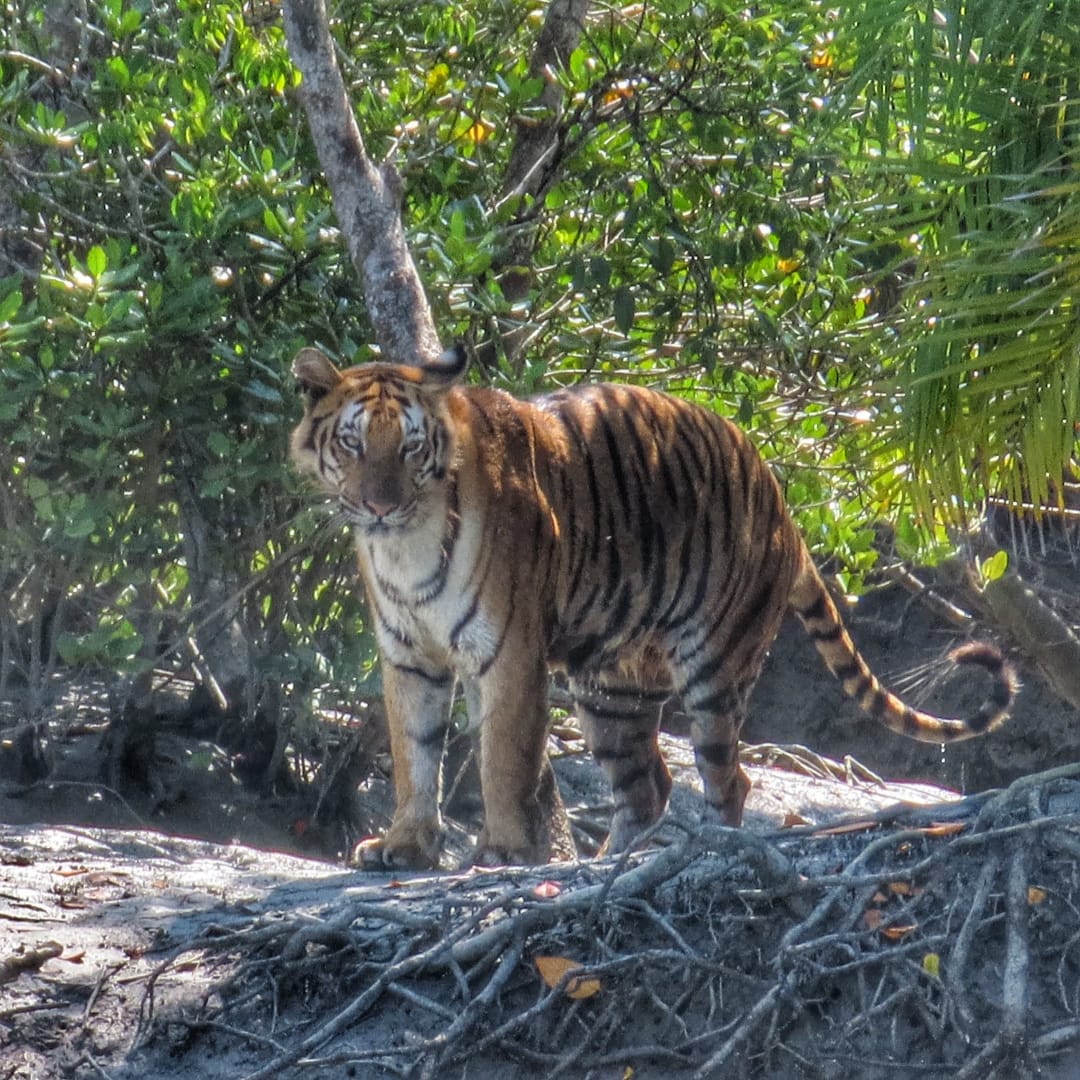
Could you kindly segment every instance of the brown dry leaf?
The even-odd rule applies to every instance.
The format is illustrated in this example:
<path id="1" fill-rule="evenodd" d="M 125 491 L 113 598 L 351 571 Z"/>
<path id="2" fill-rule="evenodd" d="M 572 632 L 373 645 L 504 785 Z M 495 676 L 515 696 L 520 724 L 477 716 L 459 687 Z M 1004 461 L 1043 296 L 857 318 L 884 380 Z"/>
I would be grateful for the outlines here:
<path id="1" fill-rule="evenodd" d="M 553 899 L 561 894 L 562 888 L 559 883 L 551 880 L 546 880 L 537 884 L 533 889 L 533 893 L 537 898 L 544 899 Z"/>
<path id="2" fill-rule="evenodd" d="M 899 925 L 895 924 L 881 930 L 882 936 L 891 941 L 899 941 L 918 928 L 917 924 L 913 924 Z"/>
<path id="3" fill-rule="evenodd" d="M 830 836 L 843 835 L 851 833 L 870 831 L 879 827 L 877 822 L 871 821 L 857 821 L 816 830 L 814 835 L 821 836 Z"/>
<path id="4" fill-rule="evenodd" d="M 88 868 L 84 866 L 73 866 L 71 867 L 59 868 L 52 871 L 53 874 L 63 877 L 70 877 L 77 876 L 89 873 Z"/>
<path id="5" fill-rule="evenodd" d="M 812 823 L 809 820 L 797 813 L 790 812 L 785 815 L 782 823 L 782 827 L 786 828 L 809 825 Z"/>
<path id="6" fill-rule="evenodd" d="M 61 897 L 58 902 L 58 906 L 62 909 L 69 910 L 85 910 L 89 905 L 81 898 L 77 897 Z"/>
<path id="7" fill-rule="evenodd" d="M 1043 903 L 1046 899 L 1048 894 L 1045 890 L 1037 886 L 1028 886 L 1028 901 L 1029 905 L 1035 905 Z"/>
<path id="8" fill-rule="evenodd" d="M 57 958 L 68 963 L 79 964 L 83 963 L 86 955 L 85 950 L 80 950 L 80 951 L 64 956 Z"/>
<path id="9" fill-rule="evenodd" d="M 545 983 L 552 988 L 556 988 L 567 973 L 581 969 L 583 964 L 568 958 L 553 956 L 536 956 L 534 962 Z M 595 995 L 601 988 L 600 980 L 591 978 L 572 978 L 566 983 L 564 991 L 568 997 L 577 1000 L 586 999 Z"/>
<path id="10" fill-rule="evenodd" d="M 867 928 L 871 930 L 875 930 L 879 928 L 883 920 L 883 914 L 879 909 L 873 908 L 869 908 L 864 913 L 863 919 Z"/>
<path id="11" fill-rule="evenodd" d="M 121 871 L 90 871 L 87 876 L 87 884 L 93 885 L 121 887 L 125 884 L 125 879 L 129 879 L 130 876 L 126 873 Z"/>
<path id="12" fill-rule="evenodd" d="M 902 881 L 894 881 L 887 884 L 888 892 L 893 896 L 912 896 L 917 895 L 922 890 L 917 890 L 911 883 Z"/>
<path id="13" fill-rule="evenodd" d="M 940 823 L 934 823 L 920 830 L 924 835 L 932 837 L 939 837 L 953 835 L 964 831 L 968 828 L 968 824 L 964 822 L 942 822 Z"/>

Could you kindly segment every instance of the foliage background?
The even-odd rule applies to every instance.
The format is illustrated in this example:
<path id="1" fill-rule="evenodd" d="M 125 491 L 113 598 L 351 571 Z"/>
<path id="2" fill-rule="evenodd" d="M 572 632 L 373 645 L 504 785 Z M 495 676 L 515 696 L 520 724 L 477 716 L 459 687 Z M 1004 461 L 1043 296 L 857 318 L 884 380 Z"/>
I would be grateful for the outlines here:
<path id="1" fill-rule="evenodd" d="M 874 523 L 889 521 L 904 555 L 932 555 L 989 492 L 1048 505 L 1061 501 L 1078 418 L 1076 124 L 1080 4 L 943 3 L 937 9 L 900 0 L 746 5 L 725 2 L 592 5 L 578 50 L 549 76 L 563 89 L 561 111 L 552 118 L 529 64 L 546 8 L 503 0 L 462 4 L 341 1 L 331 10 L 342 62 L 370 151 L 395 160 L 405 180 L 404 220 L 445 340 L 466 339 L 477 358 L 475 377 L 521 392 L 595 377 L 642 381 L 706 402 L 748 427 L 779 472 L 811 545 L 853 585 L 876 561 Z M 43 702 L 52 673 L 72 666 L 122 677 L 128 702 L 146 698 L 152 669 L 195 670 L 220 699 L 245 712 L 302 723 L 319 688 L 334 686 L 346 702 L 376 675 L 341 528 L 298 487 L 285 464 L 285 437 L 297 409 L 286 372 L 294 351 L 312 342 L 343 358 L 367 356 L 366 317 L 305 132 L 276 6 L 235 0 L 7 0 L 0 20 L 0 685 L 22 682 Z M 535 197 L 507 189 L 507 166 L 523 126 L 557 119 L 558 150 Z"/>

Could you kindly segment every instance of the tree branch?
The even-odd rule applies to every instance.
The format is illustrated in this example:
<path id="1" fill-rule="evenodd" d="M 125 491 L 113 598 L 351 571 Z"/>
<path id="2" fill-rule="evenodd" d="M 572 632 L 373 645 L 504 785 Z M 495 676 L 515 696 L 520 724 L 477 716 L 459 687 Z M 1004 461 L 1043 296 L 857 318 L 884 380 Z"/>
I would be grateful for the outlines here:
<path id="1" fill-rule="evenodd" d="M 329 30 L 324 0 L 283 0 L 283 17 L 290 56 L 303 77 L 300 93 L 314 144 L 352 261 L 359 274 L 375 339 L 387 360 L 411 362 L 436 358 L 442 352 L 433 319 L 414 263 L 408 249 L 400 214 L 402 186 L 400 176 L 389 161 L 377 166 L 368 155 L 345 88 Z"/>

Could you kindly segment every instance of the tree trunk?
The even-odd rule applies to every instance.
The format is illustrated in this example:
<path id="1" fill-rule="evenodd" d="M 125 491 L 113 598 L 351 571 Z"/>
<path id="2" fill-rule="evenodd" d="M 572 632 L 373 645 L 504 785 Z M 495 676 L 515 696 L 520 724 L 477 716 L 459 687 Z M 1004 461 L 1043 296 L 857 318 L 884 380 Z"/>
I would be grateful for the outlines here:
<path id="1" fill-rule="evenodd" d="M 334 207 L 352 260 L 359 274 L 374 335 L 385 359 L 405 363 L 435 359 L 442 351 L 432 317 L 416 268 L 407 246 L 400 214 L 402 182 L 392 162 L 375 163 L 369 158 L 336 59 L 323 0 L 283 0 L 283 15 L 290 55 L 303 76 L 300 94 L 317 154 L 333 197 Z"/>

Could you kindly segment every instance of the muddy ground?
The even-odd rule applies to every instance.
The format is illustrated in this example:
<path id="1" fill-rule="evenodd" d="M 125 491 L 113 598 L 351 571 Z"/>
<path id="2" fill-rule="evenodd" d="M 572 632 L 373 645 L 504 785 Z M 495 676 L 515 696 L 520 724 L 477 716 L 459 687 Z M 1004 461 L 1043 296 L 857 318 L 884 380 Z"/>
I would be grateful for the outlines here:
<path id="1" fill-rule="evenodd" d="M 255 795 L 238 782 L 224 753 L 205 740 L 168 736 L 183 798 L 163 801 L 150 791 L 105 789 L 94 775 L 80 775 L 102 735 L 102 688 L 82 695 L 67 687 L 52 716 L 50 774 L 33 785 L 0 785 L 0 1080 L 81 1076 L 158 1080 L 183 1074 L 212 1077 L 256 1076 L 324 1015 L 332 1015 L 373 976 L 354 969 L 335 996 L 313 970 L 297 980 L 274 977 L 247 992 L 262 1005 L 273 997 L 272 1014 L 245 1012 L 220 990 L 256 955 L 245 946 L 224 954 L 196 946 L 210 937 L 301 918 L 318 924 L 352 904 L 426 913 L 441 888 L 477 889 L 475 874 L 406 885 L 353 871 L 325 858 L 335 842 L 297 825 L 306 811 L 292 796 Z M 879 776 L 919 780 L 908 788 L 885 785 L 857 766 L 832 767 L 807 753 L 767 750 L 749 756 L 752 780 L 746 827 L 765 838 L 874 814 L 898 802 L 938 805 L 943 819 L 962 794 L 1005 785 L 1021 776 L 1080 760 L 1080 724 L 1031 669 L 1022 670 L 1025 688 L 1006 730 L 944 752 L 883 733 L 847 705 L 795 623 L 784 628 L 755 696 L 746 739 L 807 746 L 838 759 L 850 755 Z M 451 966 L 431 986 L 402 981 L 365 1011 L 363 1020 L 277 1070 L 281 1074 L 371 1077 L 400 1074 L 498 1078 L 518 1074 L 524 1061 L 540 1075 L 651 1076 L 690 1075 L 712 1060 L 702 1036 L 687 1035 L 672 1059 L 658 1062 L 668 1050 L 631 1055 L 611 1033 L 610 1065 L 598 1056 L 581 1072 L 555 1053 L 589 1006 L 554 1029 L 510 1037 L 463 1058 L 451 1018 L 475 1007 Z M 733 1056 L 717 1075 L 908 1075 L 915 1065 L 929 1075 L 960 1075 L 969 1059 L 949 1038 L 977 1046 L 1000 1027 L 991 1012 L 957 1028 L 948 1009 L 918 1039 L 894 1036 L 885 1048 L 852 1043 L 842 1054 L 792 1033 L 791 1054 L 777 1054 L 775 1040 L 748 1058 Z M 937 659 L 957 640 L 956 630 L 896 589 L 865 598 L 852 621 L 853 634 L 871 662 L 890 682 Z M 1069 1025 L 1076 1024 L 1080 983 L 1067 942 L 1055 985 L 1027 989 L 1024 1028 L 1065 1049 L 1027 1059 L 1043 1076 L 1080 1076 Z M 606 811 L 604 782 L 568 726 L 553 743 L 561 786 L 581 836 L 587 836 Z M 692 823 L 701 803 L 686 743 L 668 737 L 677 783 L 672 809 L 675 820 Z M 978 957 L 979 978 L 993 982 L 1013 939 L 993 936 L 1017 914 L 991 908 L 998 891 L 987 886 L 987 951 Z M 606 864 L 594 870 L 562 869 L 488 880 L 487 888 L 528 888 L 554 878 L 569 900 L 585 878 L 592 887 Z M 1066 778 L 1048 786 L 1041 812 L 1059 814 L 1061 844 L 1072 843 L 1080 797 Z M 479 1006 L 510 1019 L 532 975 L 519 977 Z M 966 686 L 919 704 L 962 711 L 978 705 L 983 687 Z M 884 1010 L 890 999 L 849 999 L 835 991 L 849 1027 L 859 1008 Z M 386 812 L 386 782 L 369 783 L 373 824 Z M 951 887 L 937 881 L 958 923 L 973 924 Z M 798 874 L 809 880 L 836 869 L 808 861 L 799 847 Z M 696 956 L 709 949 L 679 921 L 679 937 Z M 704 1009 L 695 1002 L 669 1022 L 686 1025 Z M 1010 1016 L 1008 987 L 985 995 Z M 837 1022 L 819 1000 L 812 1008 L 826 1031 Z M 451 832 L 452 851 L 467 852 L 467 829 Z M 1070 881 L 1057 882 L 1063 913 L 1073 902 Z M 798 1026 L 776 1012 L 774 1028 L 794 1033 Z M 860 856 L 849 850 L 829 855 L 841 865 Z M 1045 856 L 1061 876 L 1060 846 Z M 557 932 L 575 938 L 572 917 Z M 934 995 L 913 983 L 903 993 Z M 455 925 L 443 898 L 445 928 Z M 968 863 L 972 883 L 983 864 Z M 364 1047 L 392 1047 L 380 1056 Z"/>

